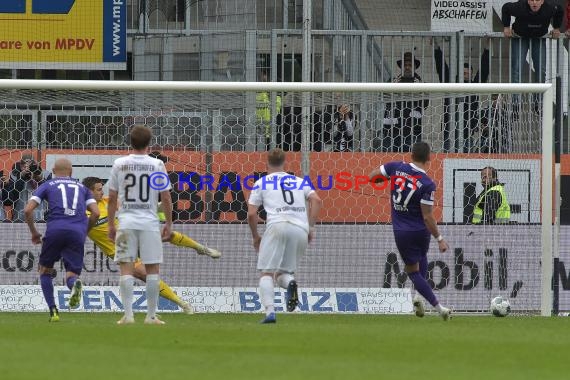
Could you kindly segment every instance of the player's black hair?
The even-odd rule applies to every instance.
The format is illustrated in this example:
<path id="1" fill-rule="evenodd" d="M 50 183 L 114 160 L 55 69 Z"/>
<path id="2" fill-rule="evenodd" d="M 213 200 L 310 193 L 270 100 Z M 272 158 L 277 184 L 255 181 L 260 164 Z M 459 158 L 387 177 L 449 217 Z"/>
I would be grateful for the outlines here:
<path id="1" fill-rule="evenodd" d="M 95 184 L 100 183 L 104 184 L 103 183 L 103 182 L 100 178 L 96 177 L 87 177 L 83 179 L 82 184 L 86 187 L 91 190 L 93 190 Z"/>
<path id="2" fill-rule="evenodd" d="M 416 162 L 425 163 L 429 161 L 430 159 L 430 154 L 431 150 L 429 144 L 425 142 L 418 142 L 413 145 L 412 150 L 412 160 Z"/>
<path id="3" fill-rule="evenodd" d="M 493 167 L 489 166 L 482 168 L 482 171 L 486 169 L 490 170 L 492 178 L 492 179 L 496 180 L 498 179 L 498 175 L 497 170 Z"/>

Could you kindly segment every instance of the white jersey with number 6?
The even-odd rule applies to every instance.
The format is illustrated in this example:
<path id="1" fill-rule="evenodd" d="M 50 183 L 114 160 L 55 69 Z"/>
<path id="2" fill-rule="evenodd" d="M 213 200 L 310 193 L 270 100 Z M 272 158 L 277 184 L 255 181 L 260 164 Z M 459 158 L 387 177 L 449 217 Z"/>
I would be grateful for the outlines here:
<path id="1" fill-rule="evenodd" d="M 249 198 L 249 204 L 256 206 L 263 206 L 267 214 L 267 225 L 279 222 L 288 222 L 297 225 L 305 230 L 309 233 L 309 227 L 307 211 L 307 199 L 314 190 L 309 182 L 303 179 L 284 172 L 277 172 L 265 176 L 257 180 L 254 185 Z"/>
<path id="2" fill-rule="evenodd" d="M 119 207 L 118 216 L 120 229 L 146 230 L 151 231 L 160 231 L 159 220 L 157 213 L 159 193 L 171 189 L 164 163 L 160 160 L 144 155 L 131 154 L 127 156 L 116 159 L 112 168 L 109 183 L 109 189 L 118 192 Z"/>

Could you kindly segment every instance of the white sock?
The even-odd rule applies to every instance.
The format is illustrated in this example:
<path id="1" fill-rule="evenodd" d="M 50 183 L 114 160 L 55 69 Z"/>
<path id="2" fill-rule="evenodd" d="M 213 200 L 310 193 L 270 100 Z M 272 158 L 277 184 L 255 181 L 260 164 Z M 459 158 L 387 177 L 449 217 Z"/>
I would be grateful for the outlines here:
<path id="1" fill-rule="evenodd" d="M 441 304 L 438 303 L 435 307 L 436 310 L 440 313 L 442 312 L 443 308 L 441 305 Z"/>
<path id="2" fill-rule="evenodd" d="M 147 308 L 147 318 L 155 318 L 158 304 L 159 292 L 159 284 L 160 280 L 159 278 L 159 274 L 152 274 L 146 276 L 146 286 Z"/>
<path id="3" fill-rule="evenodd" d="M 130 318 L 133 318 L 133 312 L 132 307 L 133 301 L 133 297 L 134 277 L 131 275 L 122 275 L 119 282 L 120 288 L 120 295 L 124 310 L 124 315 Z"/>
<path id="4" fill-rule="evenodd" d="M 286 289 L 287 289 L 288 285 L 289 285 L 290 281 L 294 280 L 294 278 L 291 274 L 287 273 L 283 273 L 277 277 L 277 283 L 281 288 Z"/>
<path id="5" fill-rule="evenodd" d="M 265 308 L 266 314 L 274 313 L 274 300 L 275 296 L 274 291 L 274 282 L 272 276 L 262 276 L 259 281 L 259 287 L 260 299 L 262 304 Z"/>

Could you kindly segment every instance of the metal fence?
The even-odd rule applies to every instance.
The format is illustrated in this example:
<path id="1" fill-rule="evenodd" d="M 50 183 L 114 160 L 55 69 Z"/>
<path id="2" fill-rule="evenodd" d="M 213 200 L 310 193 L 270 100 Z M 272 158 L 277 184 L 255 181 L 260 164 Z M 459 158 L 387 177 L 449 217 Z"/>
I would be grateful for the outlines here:
<path id="1" fill-rule="evenodd" d="M 141 80 L 211 80 L 253 81 L 258 80 L 283 81 L 362 82 L 387 82 L 395 80 L 401 72 L 398 62 L 409 52 L 418 63 L 416 73 L 423 82 L 490 82 L 499 83 L 545 81 L 550 82 L 559 74 L 567 84 L 568 55 L 563 40 L 542 39 L 531 43 L 529 58 L 519 48 L 522 39 L 507 40 L 502 34 L 476 35 L 461 33 L 387 32 L 363 30 L 297 30 L 276 29 L 269 31 L 196 31 L 190 36 L 136 36 L 133 44 L 134 78 Z M 466 121 L 453 115 L 465 106 L 464 102 L 452 100 L 453 104 L 431 102 L 423 124 L 424 136 L 435 136 L 435 149 L 443 151 L 460 151 L 465 144 L 459 130 Z M 384 112 L 383 104 L 363 104 L 356 100 L 351 106 L 359 121 L 356 130 L 355 152 L 382 149 L 367 141 L 376 138 L 382 139 L 382 118 L 369 119 L 368 115 Z M 529 121 L 524 125 L 513 124 L 510 128 L 517 143 L 500 149 L 504 151 L 517 151 L 516 145 L 538 133 L 538 123 Z M 290 137 L 279 135 L 282 126 L 273 124 L 272 129 L 278 131 L 274 141 L 283 141 Z M 328 104 L 315 102 L 311 115 L 321 112 Z M 484 117 L 483 110 L 473 116 L 480 125 Z M 562 104 L 566 104 L 567 85 L 561 93 Z M 452 119 L 442 120 L 444 107 Z M 272 108 L 277 97 L 286 99 L 285 93 L 272 97 Z M 298 149 L 299 144 L 288 144 L 285 148 Z M 565 133 L 564 151 L 570 151 Z M 510 109 L 504 108 L 504 97 L 501 112 L 510 113 Z M 481 103 L 493 103 L 494 99 L 483 99 Z M 533 66 L 533 55 L 538 62 Z"/>
<path id="2" fill-rule="evenodd" d="M 565 40 L 539 39 L 530 43 L 528 58 L 524 40 L 517 38 L 508 40 L 500 32 L 481 35 L 461 33 L 382 31 L 369 30 L 354 0 L 313 0 L 307 8 L 301 0 L 202 0 L 130 0 L 128 4 L 129 32 L 132 44 L 132 80 L 216 81 L 254 81 L 387 82 L 395 80 L 401 72 L 399 64 L 408 52 L 418 64 L 416 74 L 424 82 L 462 82 L 466 81 L 499 83 L 544 81 L 551 82 L 560 74 L 563 84 L 560 99 L 562 112 L 567 113 L 569 58 Z M 433 140 L 435 149 L 442 151 L 461 151 L 466 144 L 460 131 L 467 121 L 457 115 L 466 104 L 455 98 L 431 101 L 423 116 L 422 134 Z M 384 103 L 366 104 L 354 98 L 349 105 L 356 117 L 354 151 L 384 150 L 375 141 L 383 138 Z M 226 139 L 234 141 L 231 149 L 252 150 L 261 149 L 262 143 L 251 144 L 251 140 L 265 140 L 265 135 L 251 136 L 244 116 L 256 110 L 253 99 L 244 99 L 242 112 L 219 110 L 231 126 L 222 130 Z M 270 107 L 274 114 L 279 107 L 280 116 L 271 119 L 271 143 L 303 140 L 293 132 L 283 132 L 285 121 L 300 117 L 286 94 L 271 94 Z M 504 148 L 515 152 L 525 139 L 530 139 L 538 133 L 538 124 L 531 120 L 524 125 L 510 124 L 514 143 Z M 315 136 L 325 132 L 317 130 L 320 116 L 329 105 L 321 98 L 313 101 L 309 115 Z M 491 107 L 497 99 L 481 99 L 481 111 L 473 114 L 474 124 L 482 124 L 485 108 Z M 570 120 L 563 117 L 563 152 L 570 152 L 567 132 Z M 511 109 L 503 107 L 507 99 L 502 98 L 501 113 L 511 113 Z M 284 148 L 298 150 L 300 144 L 288 143 Z M 71 99 L 68 109 L 78 111 Z M 157 132 L 171 134 L 169 127 Z M 258 127 L 255 133 L 262 133 L 263 128 Z M 284 103 L 277 106 L 277 99 Z M 236 113 L 241 116 L 231 119 Z"/>

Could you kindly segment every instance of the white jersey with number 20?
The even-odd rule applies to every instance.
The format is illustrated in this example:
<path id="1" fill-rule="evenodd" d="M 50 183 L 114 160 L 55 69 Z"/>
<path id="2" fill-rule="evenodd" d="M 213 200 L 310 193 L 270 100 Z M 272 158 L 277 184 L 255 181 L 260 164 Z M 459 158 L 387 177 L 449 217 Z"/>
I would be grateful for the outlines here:
<path id="1" fill-rule="evenodd" d="M 168 177 L 163 162 L 147 155 L 131 155 L 116 159 L 112 168 L 108 186 L 110 190 L 118 191 L 119 206 L 118 217 L 120 229 L 128 229 L 154 231 L 160 231 L 159 220 L 157 213 L 159 194 L 162 191 L 170 190 L 171 186 L 167 179 Z"/>

